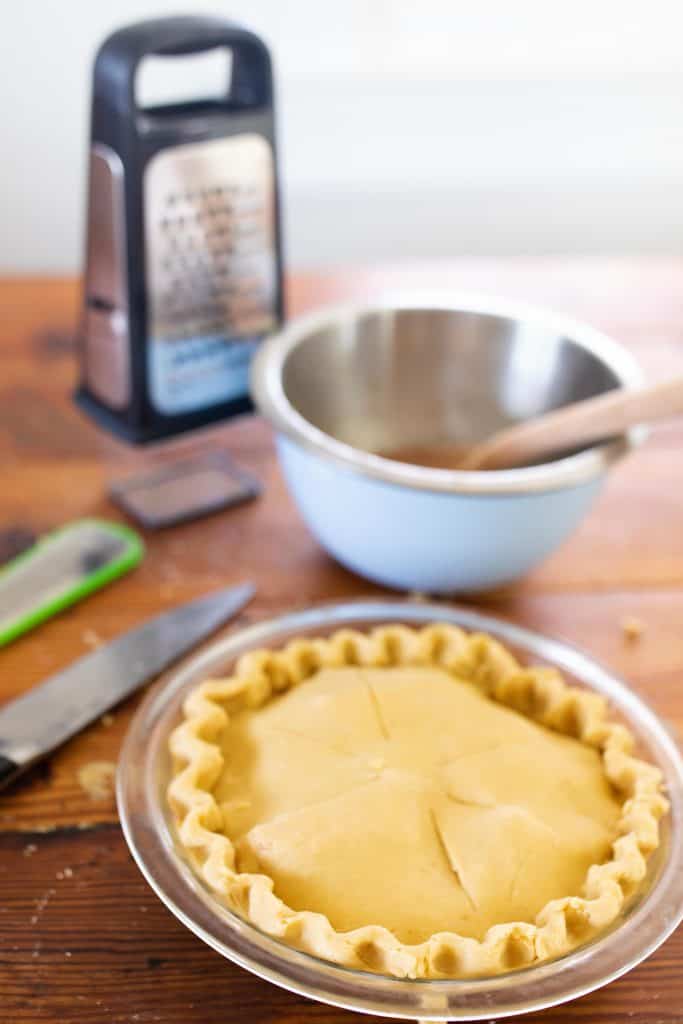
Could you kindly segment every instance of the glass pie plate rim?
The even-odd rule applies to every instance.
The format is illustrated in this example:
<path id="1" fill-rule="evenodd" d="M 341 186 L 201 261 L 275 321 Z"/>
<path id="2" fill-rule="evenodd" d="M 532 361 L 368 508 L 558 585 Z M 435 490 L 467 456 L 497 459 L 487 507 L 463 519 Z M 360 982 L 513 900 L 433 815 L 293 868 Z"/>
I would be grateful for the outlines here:
<path id="1" fill-rule="evenodd" d="M 320 605 L 262 621 L 234 630 L 176 668 L 152 689 L 135 714 L 121 752 L 117 781 L 117 802 L 124 835 L 133 858 L 158 897 L 192 932 L 228 959 L 274 984 L 312 999 L 362 1013 L 408 1019 L 470 1021 L 512 1016 L 557 1005 L 591 992 L 632 969 L 663 943 L 683 918 L 683 759 L 673 736 L 648 705 L 621 680 L 579 649 L 497 618 L 457 606 L 398 600 L 372 599 Z M 394 621 L 417 625 L 434 621 L 449 622 L 470 630 L 487 632 L 534 660 L 555 666 L 576 681 L 606 695 L 613 709 L 631 725 L 640 741 L 664 773 L 672 810 L 662 824 L 662 845 L 649 861 L 648 879 L 642 894 L 609 931 L 555 961 L 493 977 L 472 979 L 406 980 L 350 969 L 297 950 L 268 935 L 221 905 L 200 880 L 183 856 L 164 797 L 170 766 L 165 740 L 178 719 L 182 698 L 193 685 L 229 664 L 244 651 L 262 646 L 279 646 L 297 634 L 325 634 L 342 627 L 365 628 Z"/>

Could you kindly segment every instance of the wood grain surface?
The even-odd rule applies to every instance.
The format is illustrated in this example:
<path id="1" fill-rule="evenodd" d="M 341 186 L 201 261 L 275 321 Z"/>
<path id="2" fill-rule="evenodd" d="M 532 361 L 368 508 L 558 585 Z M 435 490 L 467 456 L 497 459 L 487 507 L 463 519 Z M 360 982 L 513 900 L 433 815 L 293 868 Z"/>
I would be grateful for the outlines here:
<path id="1" fill-rule="evenodd" d="M 91 761 L 114 761 L 138 697 L 115 710 L 111 721 L 96 723 L 0 798 L 0 1024 L 17 1022 L 213 1024 L 219 1022 L 350 1024 L 354 1015 L 288 994 L 226 962 L 190 934 L 155 898 L 127 853 L 111 794 L 95 800 L 79 785 L 78 770 Z M 660 426 L 645 446 L 613 472 L 600 500 L 568 543 L 521 584 L 478 598 L 476 604 L 503 617 L 577 643 L 622 676 L 683 734 L 683 423 Z M 259 593 L 238 622 L 246 622 L 323 600 L 386 593 L 340 568 L 321 551 L 298 518 L 279 473 L 268 427 L 250 416 L 179 443 L 175 448 L 222 447 L 265 483 L 261 500 L 190 524 L 146 536 L 148 555 L 135 572 L 0 652 L 0 701 L 18 695 L 89 649 L 159 611 L 218 587 L 251 578 Z M 70 403 L 76 368 L 73 338 L 79 288 L 73 280 L 7 279 L 0 281 L 0 562 L 41 533 L 83 515 L 121 518 L 106 497 L 107 484 L 164 455 L 161 449 L 131 450 L 98 431 Z M 541 303 L 600 326 L 630 348 L 653 381 L 683 372 L 683 261 L 557 261 L 453 264 L 300 275 L 291 280 L 289 309 L 292 314 L 323 303 L 395 289 L 477 289 Z M 623 979 L 572 1004 L 525 1019 L 570 1024 L 683 1024 L 683 932 L 679 931 L 654 956 Z M 639 639 L 627 639 L 621 625 L 631 615 L 645 627 Z"/>

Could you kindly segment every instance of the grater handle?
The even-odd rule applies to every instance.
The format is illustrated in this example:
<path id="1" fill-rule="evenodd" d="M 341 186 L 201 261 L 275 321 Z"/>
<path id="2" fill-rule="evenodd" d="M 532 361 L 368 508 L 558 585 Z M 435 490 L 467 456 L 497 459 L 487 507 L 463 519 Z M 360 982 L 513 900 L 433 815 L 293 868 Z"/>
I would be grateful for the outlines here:
<path id="1" fill-rule="evenodd" d="M 259 37 L 236 23 L 217 18 L 193 16 L 181 16 L 146 20 L 114 32 L 105 42 L 96 57 L 95 90 L 120 110 L 135 110 L 134 90 L 135 74 L 140 61 L 148 55 L 177 56 L 193 54 L 221 46 L 229 47 L 233 53 L 233 64 L 231 84 L 226 98 L 243 106 L 261 106 L 272 102 L 272 88 L 270 58 L 266 47 Z"/>
<path id="2" fill-rule="evenodd" d="M 150 54 L 169 55 L 185 55 L 195 53 L 221 45 L 234 46 L 244 35 L 245 31 L 232 22 L 200 17 L 180 17 L 159 19 L 144 23 L 140 27 L 148 27 L 148 48 L 145 52 Z"/>

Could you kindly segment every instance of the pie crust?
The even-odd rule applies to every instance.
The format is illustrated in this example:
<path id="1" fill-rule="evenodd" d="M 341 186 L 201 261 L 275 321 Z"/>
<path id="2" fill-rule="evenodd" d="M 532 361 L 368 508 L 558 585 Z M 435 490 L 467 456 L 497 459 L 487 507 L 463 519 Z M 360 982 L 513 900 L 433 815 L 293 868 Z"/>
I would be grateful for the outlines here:
<path id="1" fill-rule="evenodd" d="M 659 820 L 668 808 L 658 768 L 633 756 L 634 738 L 624 725 L 609 721 L 603 697 L 567 684 L 553 668 L 523 668 L 503 646 L 486 634 L 468 634 L 453 625 L 435 624 L 418 629 L 393 624 L 365 634 L 345 629 L 328 638 L 296 639 L 281 650 L 257 650 L 241 656 L 231 677 L 200 683 L 185 700 L 183 720 L 169 738 L 174 768 L 168 794 L 180 841 L 200 877 L 225 905 L 266 932 L 299 949 L 345 966 L 411 978 L 490 976 L 560 956 L 612 924 L 646 875 L 646 858 L 659 844 Z"/>

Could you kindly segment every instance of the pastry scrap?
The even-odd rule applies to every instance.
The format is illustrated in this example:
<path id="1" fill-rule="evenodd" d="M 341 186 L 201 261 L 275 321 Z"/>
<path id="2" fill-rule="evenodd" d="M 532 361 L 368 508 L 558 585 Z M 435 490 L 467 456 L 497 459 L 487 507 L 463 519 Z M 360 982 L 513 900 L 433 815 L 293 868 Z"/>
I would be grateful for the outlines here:
<path id="1" fill-rule="evenodd" d="M 105 800 L 112 796 L 114 789 L 116 770 L 115 762 L 105 761 L 93 761 L 85 764 L 80 767 L 77 774 L 78 781 L 83 791 L 93 800 Z"/>
<path id="2" fill-rule="evenodd" d="M 280 651 L 260 650 L 243 655 L 230 678 L 208 680 L 193 690 L 184 703 L 184 719 L 169 739 L 175 768 L 168 792 L 181 842 L 200 877 L 224 904 L 269 934 L 294 947 L 345 966 L 416 979 L 494 975 L 557 957 L 609 927 L 646 875 L 646 859 L 659 843 L 659 820 L 668 808 L 658 768 L 633 756 L 634 739 L 623 725 L 609 721 L 603 697 L 566 684 L 554 669 L 524 668 L 492 637 L 438 624 L 419 629 L 387 625 L 368 634 L 344 630 L 328 638 L 295 640 Z"/>
<path id="3" fill-rule="evenodd" d="M 621 622 L 622 632 L 626 641 L 630 643 L 634 643 L 641 639 L 645 629 L 643 622 L 634 616 L 630 615 L 624 617 Z"/>

